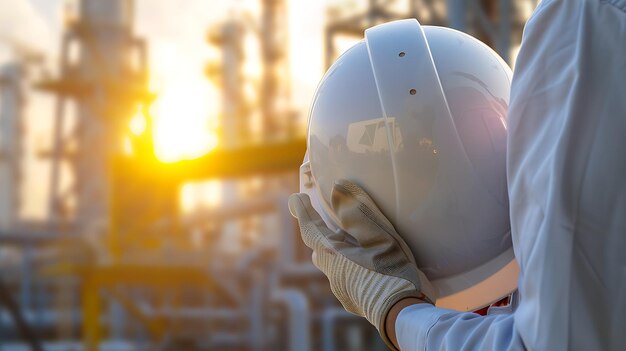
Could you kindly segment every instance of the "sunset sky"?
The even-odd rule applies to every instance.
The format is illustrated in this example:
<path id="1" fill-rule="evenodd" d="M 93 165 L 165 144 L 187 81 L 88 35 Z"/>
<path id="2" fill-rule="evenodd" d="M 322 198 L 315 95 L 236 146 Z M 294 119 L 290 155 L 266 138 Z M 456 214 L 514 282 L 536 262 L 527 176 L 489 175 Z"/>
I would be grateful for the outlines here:
<path id="1" fill-rule="evenodd" d="M 203 0 L 137 0 L 135 12 L 135 31 L 138 36 L 146 38 L 149 44 L 151 80 L 150 86 L 159 96 L 155 106 L 157 152 L 166 160 L 194 157 L 215 144 L 215 136 L 211 129 L 215 124 L 219 107 L 218 89 L 207 80 L 203 73 L 207 60 L 220 54 L 205 42 L 207 29 L 238 9 L 254 13 L 259 9 L 258 0 L 209 1 Z M 304 1 L 292 0 L 288 2 L 290 60 L 293 106 L 302 112 L 303 119 L 316 85 L 323 73 L 323 51 L 322 38 L 325 8 L 329 1 Z M 64 5 L 73 1 L 57 0 L 0 0 L 0 33 L 3 38 L 9 38 L 46 54 L 48 65 L 54 74 L 63 25 Z M 35 153 L 49 145 L 54 102 L 51 96 L 39 93 L 31 94 L 27 107 L 26 166 L 24 213 L 28 216 L 43 216 L 46 208 L 47 181 L 40 176 L 48 173 L 49 163 L 37 159 Z M 0 44 L 0 65 L 11 60 L 11 55 L 6 45 Z"/>

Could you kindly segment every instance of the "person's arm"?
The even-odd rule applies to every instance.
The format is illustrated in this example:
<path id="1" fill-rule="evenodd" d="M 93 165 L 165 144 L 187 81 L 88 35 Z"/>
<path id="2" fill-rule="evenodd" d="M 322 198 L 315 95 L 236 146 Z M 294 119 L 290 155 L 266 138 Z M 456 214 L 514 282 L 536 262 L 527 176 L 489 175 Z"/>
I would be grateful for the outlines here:
<path id="1" fill-rule="evenodd" d="M 465 349 L 518 350 L 524 349 L 522 343 L 514 329 L 512 315 L 482 316 L 471 313 L 463 313 L 437 308 L 420 299 L 412 298 L 407 298 L 397 302 L 390 310 L 386 318 L 385 327 L 389 339 L 398 350 L 452 349 L 457 350 Z M 462 331 L 467 337 L 462 340 L 458 336 Z"/>
<path id="2" fill-rule="evenodd" d="M 394 323 L 397 349 L 408 351 L 417 350 L 525 350 L 524 345 L 516 329 L 513 314 L 506 314 L 482 316 L 472 313 L 449 310 L 422 303 L 405 306 L 401 306 L 399 313 L 395 317 L 395 324 L 390 313 L 388 328 Z"/>

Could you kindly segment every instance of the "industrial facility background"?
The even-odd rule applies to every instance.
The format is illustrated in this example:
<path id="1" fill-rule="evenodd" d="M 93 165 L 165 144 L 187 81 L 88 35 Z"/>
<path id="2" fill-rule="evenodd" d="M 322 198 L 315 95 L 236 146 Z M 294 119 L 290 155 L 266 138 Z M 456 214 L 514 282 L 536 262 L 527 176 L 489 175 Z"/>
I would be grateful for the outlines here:
<path id="1" fill-rule="evenodd" d="M 331 292 L 326 278 L 310 263 L 310 251 L 301 243 L 297 226 L 285 206 L 288 195 L 299 190 L 298 170 L 305 152 L 307 110 L 317 82 L 338 55 L 362 37 L 364 29 L 391 20 L 414 17 L 424 24 L 447 26 L 465 31 L 487 43 L 513 66 L 524 24 L 539 1 L 523 0 L 363 0 L 342 1 L 260 0 L 199 1 L 151 0 L 0 0 L 0 350 L 325 350 L 386 350 L 376 331 L 365 320 L 345 312 Z"/>

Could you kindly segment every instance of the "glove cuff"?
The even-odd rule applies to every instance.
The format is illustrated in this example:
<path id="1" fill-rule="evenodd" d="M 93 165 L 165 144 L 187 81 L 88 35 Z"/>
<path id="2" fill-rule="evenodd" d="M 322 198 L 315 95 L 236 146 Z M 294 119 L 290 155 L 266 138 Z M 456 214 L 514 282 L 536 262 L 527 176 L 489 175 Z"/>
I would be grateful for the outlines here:
<path id="1" fill-rule="evenodd" d="M 421 294 L 417 291 L 413 290 L 406 290 L 397 293 L 390 296 L 385 300 L 381 306 L 380 311 L 381 312 L 375 325 L 382 339 L 389 349 L 395 351 L 400 351 L 393 344 L 389 338 L 386 331 L 386 319 L 389 312 L 394 305 L 399 301 L 406 298 L 411 298 L 423 299 L 423 294 Z M 375 320 L 370 322 L 376 322 Z"/>

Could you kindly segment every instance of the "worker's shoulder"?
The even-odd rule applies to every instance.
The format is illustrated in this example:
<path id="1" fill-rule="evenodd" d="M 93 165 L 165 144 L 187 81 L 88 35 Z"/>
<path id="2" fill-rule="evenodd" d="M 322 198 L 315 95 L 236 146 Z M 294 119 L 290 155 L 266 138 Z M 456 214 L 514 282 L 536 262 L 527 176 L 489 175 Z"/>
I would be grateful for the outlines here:
<path id="1" fill-rule="evenodd" d="M 566 23 L 574 19 L 582 17 L 600 18 L 609 14 L 601 9 L 603 7 L 609 7 L 613 10 L 626 14 L 626 0 L 542 0 L 535 9 L 532 15 L 528 20 L 527 25 L 537 21 L 545 23 L 546 21 L 551 22 L 559 18 L 561 23 Z"/>

